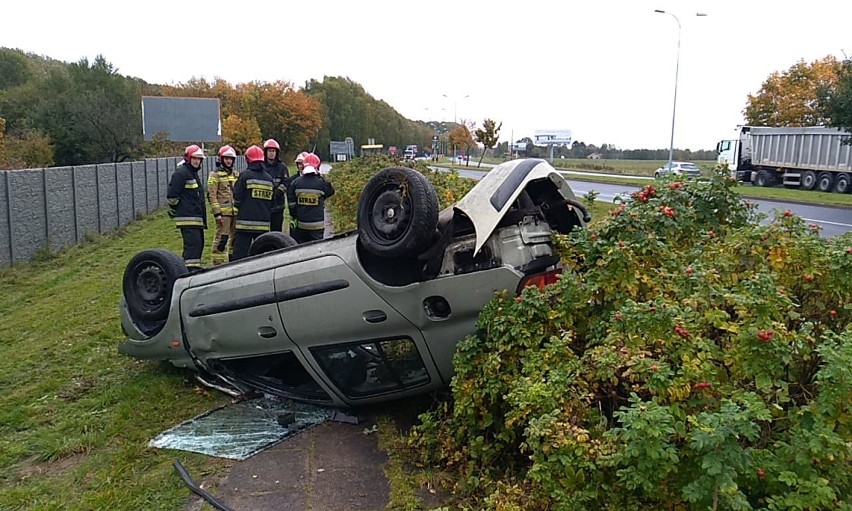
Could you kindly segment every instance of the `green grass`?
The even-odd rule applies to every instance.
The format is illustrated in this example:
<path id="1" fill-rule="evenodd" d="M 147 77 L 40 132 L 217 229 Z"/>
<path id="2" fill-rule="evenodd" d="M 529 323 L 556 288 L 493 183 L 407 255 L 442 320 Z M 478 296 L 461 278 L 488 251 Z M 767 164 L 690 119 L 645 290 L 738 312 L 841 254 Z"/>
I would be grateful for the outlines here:
<path id="1" fill-rule="evenodd" d="M 120 232 L 68 250 L 39 263 L 25 264 L 0 271 L 0 436 L 0 510 L 181 509 L 190 495 L 170 464 L 179 458 L 198 481 L 228 466 L 226 461 L 190 453 L 149 448 L 146 443 L 163 430 L 228 400 L 221 394 L 196 391 L 195 385 L 186 381 L 188 373 L 165 364 L 137 361 L 118 354 L 117 343 L 123 339 L 118 313 L 122 274 L 127 261 L 139 250 L 159 246 L 179 252 L 180 236 L 164 213 L 136 222 Z"/>

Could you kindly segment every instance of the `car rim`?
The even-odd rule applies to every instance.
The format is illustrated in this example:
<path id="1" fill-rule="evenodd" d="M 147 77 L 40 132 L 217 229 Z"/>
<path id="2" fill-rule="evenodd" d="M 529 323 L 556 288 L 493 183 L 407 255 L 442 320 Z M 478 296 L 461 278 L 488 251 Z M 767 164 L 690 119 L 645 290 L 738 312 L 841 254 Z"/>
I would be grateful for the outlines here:
<path id="1" fill-rule="evenodd" d="M 166 287 L 166 277 L 165 273 L 161 267 L 153 264 L 149 264 L 138 269 L 135 280 L 135 292 L 140 300 L 153 309 L 163 301 L 163 294 Z"/>
<path id="2" fill-rule="evenodd" d="M 411 224 L 411 203 L 410 198 L 403 187 L 400 187 L 396 182 L 381 188 L 375 192 L 371 210 L 372 221 L 368 224 L 374 239 L 384 244 L 392 244 L 404 236 Z"/>

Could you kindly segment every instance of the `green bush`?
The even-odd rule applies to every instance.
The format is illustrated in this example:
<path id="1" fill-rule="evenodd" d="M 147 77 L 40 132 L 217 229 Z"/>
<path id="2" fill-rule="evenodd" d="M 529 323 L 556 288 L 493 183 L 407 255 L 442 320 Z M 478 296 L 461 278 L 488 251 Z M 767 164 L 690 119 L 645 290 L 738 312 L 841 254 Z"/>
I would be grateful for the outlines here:
<path id="1" fill-rule="evenodd" d="M 454 203 L 466 194 L 475 183 L 472 179 L 461 178 L 455 170 L 445 170 L 439 171 L 431 170 L 425 163 L 418 161 L 401 161 L 385 156 L 370 156 L 356 159 L 340 164 L 335 164 L 331 173 L 327 176 L 335 188 L 336 194 L 328 203 L 333 219 L 335 232 L 341 233 L 357 229 L 357 213 L 360 196 L 370 178 L 382 169 L 394 166 L 403 166 L 415 169 L 427 177 L 436 189 L 440 208 L 444 208 Z"/>
<path id="2" fill-rule="evenodd" d="M 461 342 L 457 351 L 451 401 L 425 415 L 408 440 L 420 462 L 452 471 L 464 507 L 507 510 L 772 509 L 852 509 L 852 326 L 852 234 L 826 239 L 789 212 L 780 213 L 767 225 L 760 225 L 753 207 L 739 198 L 730 179 L 718 174 L 711 179 L 666 182 L 644 188 L 612 211 L 610 217 L 559 241 L 565 272 L 557 283 L 542 290 L 527 287 L 520 296 L 500 295 L 481 312 L 476 333 Z"/>

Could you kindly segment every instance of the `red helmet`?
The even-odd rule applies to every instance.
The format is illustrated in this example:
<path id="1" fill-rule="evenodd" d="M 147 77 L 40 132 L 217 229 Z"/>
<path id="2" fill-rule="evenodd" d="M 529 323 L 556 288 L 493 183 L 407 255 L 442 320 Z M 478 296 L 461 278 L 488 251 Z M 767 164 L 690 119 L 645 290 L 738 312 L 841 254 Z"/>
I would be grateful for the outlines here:
<path id="1" fill-rule="evenodd" d="M 184 157 L 185 161 L 189 162 L 192 157 L 204 158 L 205 156 L 204 152 L 201 147 L 195 144 L 193 144 L 186 147 Z"/>
<path id="2" fill-rule="evenodd" d="M 303 160 L 303 164 L 306 166 L 311 166 L 318 170 L 320 168 L 321 162 L 320 158 L 316 154 L 312 153 L 308 153 Z"/>
<path id="3" fill-rule="evenodd" d="M 232 158 L 236 158 L 236 153 L 233 148 L 229 145 L 225 145 L 220 148 L 218 152 L 218 161 L 221 162 L 223 158 L 228 157 Z"/>
<path id="4" fill-rule="evenodd" d="M 309 153 L 304 151 L 298 154 L 295 160 L 295 163 L 303 163 L 305 158 Z"/>
<path id="5" fill-rule="evenodd" d="M 263 144 L 263 150 L 267 149 L 272 148 L 280 151 L 280 147 L 277 141 L 273 139 L 267 139 Z"/>
<path id="6" fill-rule="evenodd" d="M 265 157 L 263 149 L 255 145 L 253 145 L 246 150 L 245 155 L 247 162 L 250 163 L 259 161 L 263 161 Z"/>

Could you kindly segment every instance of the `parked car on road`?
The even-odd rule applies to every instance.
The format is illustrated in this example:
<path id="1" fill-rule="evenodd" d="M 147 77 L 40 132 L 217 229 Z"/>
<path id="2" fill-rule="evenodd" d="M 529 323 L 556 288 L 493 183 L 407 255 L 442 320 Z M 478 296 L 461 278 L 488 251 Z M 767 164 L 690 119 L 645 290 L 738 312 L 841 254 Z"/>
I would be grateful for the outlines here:
<path id="1" fill-rule="evenodd" d="M 699 167 L 693 163 L 689 162 L 684 162 L 672 161 L 670 167 L 668 162 L 656 170 L 654 174 L 656 180 L 671 174 L 676 175 L 685 175 L 691 178 L 700 177 L 701 173 Z"/>
<path id="2" fill-rule="evenodd" d="M 129 338 L 118 346 L 121 353 L 138 358 L 170 361 L 175 366 L 193 369 L 204 383 L 236 395 L 254 390 L 305 401 L 338 406 L 353 406 L 412 395 L 448 385 L 453 373 L 452 359 L 457 342 L 473 331 L 478 313 L 501 289 L 517 294 L 526 286 L 553 283 L 561 269 L 552 245 L 552 233 L 566 233 L 585 226 L 589 216 L 561 175 L 543 159 L 510 160 L 492 169 L 459 202 L 439 212 L 436 192 L 427 178 L 410 168 L 392 167 L 381 170 L 367 183 L 359 202 L 357 230 L 299 246 L 280 231 L 263 234 L 252 245 L 250 258 L 189 273 L 179 256 L 162 249 L 145 250 L 134 256 L 126 267 L 120 304 L 122 328 Z"/>

